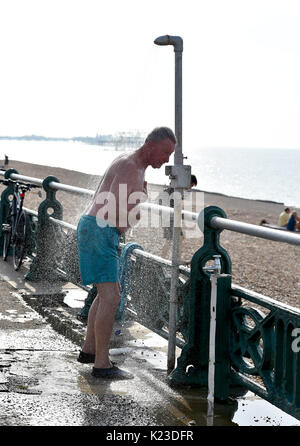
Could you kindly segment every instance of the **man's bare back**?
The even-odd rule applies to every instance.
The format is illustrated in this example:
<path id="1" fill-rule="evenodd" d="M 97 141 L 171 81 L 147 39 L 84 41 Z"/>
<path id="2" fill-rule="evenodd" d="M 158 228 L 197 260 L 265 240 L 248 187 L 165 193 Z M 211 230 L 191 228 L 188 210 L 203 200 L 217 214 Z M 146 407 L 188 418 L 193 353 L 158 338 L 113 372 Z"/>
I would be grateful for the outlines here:
<path id="1" fill-rule="evenodd" d="M 145 144 L 139 149 L 132 153 L 119 156 L 112 163 L 105 173 L 96 191 L 91 204 L 87 209 L 85 213 L 106 221 L 111 225 L 116 227 L 121 232 L 125 232 L 131 227 L 139 221 L 139 212 L 133 209 L 141 202 L 147 200 L 147 185 L 145 181 L 145 170 L 150 165 L 154 168 L 159 168 L 163 164 L 168 161 L 175 147 L 175 143 L 168 139 L 166 139 L 157 143 Z"/>

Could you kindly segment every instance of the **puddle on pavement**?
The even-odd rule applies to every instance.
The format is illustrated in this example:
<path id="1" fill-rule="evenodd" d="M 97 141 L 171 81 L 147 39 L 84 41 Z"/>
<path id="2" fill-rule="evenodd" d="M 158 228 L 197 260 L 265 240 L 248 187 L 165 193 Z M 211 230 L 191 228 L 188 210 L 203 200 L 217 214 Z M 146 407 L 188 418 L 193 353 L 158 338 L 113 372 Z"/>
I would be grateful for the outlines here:
<path id="1" fill-rule="evenodd" d="M 76 357 L 73 352 L 57 351 L 39 351 L 31 349 L 14 351 L 9 354 L 2 352 L 0 358 L 0 370 L 4 370 L 6 366 L 5 375 L 6 380 L 9 380 L 11 387 L 10 391 L 18 391 L 20 393 L 32 393 L 31 387 L 34 383 L 36 393 L 53 394 L 64 392 L 71 394 L 80 392 L 77 385 L 78 369 L 76 366 Z"/>
<path id="2" fill-rule="evenodd" d="M 39 395 L 43 392 L 35 387 L 39 385 L 39 380 L 35 378 L 30 377 L 26 377 L 12 374 L 9 374 L 7 377 L 6 375 L 8 392 L 17 393 L 27 394 L 32 395 Z"/>
<path id="3" fill-rule="evenodd" d="M 300 421 L 293 417 L 266 401 L 255 396 L 252 392 L 248 392 L 243 399 L 238 399 L 238 409 L 234 416 L 233 421 L 240 426 L 300 426 Z"/>
<path id="4" fill-rule="evenodd" d="M 167 363 L 166 356 L 160 352 L 146 347 L 142 342 L 132 343 L 129 342 L 130 347 L 114 348 L 109 350 L 109 353 L 112 358 L 116 358 L 118 360 L 123 361 L 127 358 L 131 358 L 133 361 L 137 361 L 139 363 L 147 363 L 147 368 L 154 370 L 158 370 L 167 371 Z"/>
<path id="5" fill-rule="evenodd" d="M 71 308 L 81 308 L 84 306 L 84 302 L 87 296 L 87 292 L 81 289 L 72 289 L 70 290 L 65 290 L 63 291 L 67 294 L 64 298 L 63 302 Z"/>
<path id="6" fill-rule="evenodd" d="M 27 322 L 38 319 L 41 319 L 40 316 L 31 311 L 20 314 L 18 311 L 14 310 L 7 310 L 4 312 L 9 314 L 0 313 L 0 320 L 5 320 L 11 322 L 27 323 Z"/>
<path id="7" fill-rule="evenodd" d="M 207 413 L 208 406 L 205 391 L 200 389 L 192 389 L 182 394 L 182 399 L 173 400 L 170 404 L 170 399 L 166 399 L 166 401 L 162 408 L 156 414 L 158 421 L 164 424 L 169 423 L 174 423 L 174 419 L 186 426 L 206 426 L 210 425 L 215 426 L 300 426 L 300 421 L 282 411 L 276 407 L 249 392 L 243 398 L 231 399 L 229 403 L 222 404 L 220 403 L 215 403 L 214 408 L 213 423 L 209 424 Z"/>

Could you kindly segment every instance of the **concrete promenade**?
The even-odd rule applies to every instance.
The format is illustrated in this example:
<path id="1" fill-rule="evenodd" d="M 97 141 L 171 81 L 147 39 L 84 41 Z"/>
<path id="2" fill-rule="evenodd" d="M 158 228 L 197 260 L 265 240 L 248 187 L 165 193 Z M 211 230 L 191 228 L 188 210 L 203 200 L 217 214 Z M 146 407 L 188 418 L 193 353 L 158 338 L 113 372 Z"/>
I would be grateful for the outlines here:
<path id="1" fill-rule="evenodd" d="M 85 325 L 77 320 L 76 316 L 86 296 L 85 292 L 71 284 L 62 285 L 58 284 L 46 285 L 25 281 L 26 264 L 19 273 L 14 271 L 10 261 L 4 263 L 1 258 L 0 263 L 0 426 L 119 426 L 166 426 L 195 429 L 207 425 L 206 414 L 207 410 L 206 393 L 205 389 L 174 389 L 167 384 L 167 341 L 136 322 L 127 321 L 121 336 L 112 335 L 110 355 L 117 365 L 133 373 L 135 379 L 123 381 L 103 381 L 91 376 L 92 364 L 84 365 L 76 361 L 85 332 Z M 300 425 L 299 421 L 287 415 L 251 393 L 247 393 L 226 405 L 215 404 L 214 426 Z M 119 328 L 117 321 L 115 329 Z"/>

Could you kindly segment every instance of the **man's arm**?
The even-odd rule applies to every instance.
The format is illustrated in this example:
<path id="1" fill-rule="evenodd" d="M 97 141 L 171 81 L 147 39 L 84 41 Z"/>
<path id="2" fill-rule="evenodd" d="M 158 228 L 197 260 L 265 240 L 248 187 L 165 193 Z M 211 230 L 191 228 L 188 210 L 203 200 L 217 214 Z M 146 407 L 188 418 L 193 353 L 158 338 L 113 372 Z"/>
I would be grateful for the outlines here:
<path id="1" fill-rule="evenodd" d="M 137 169 L 135 164 L 124 163 L 124 165 L 120 166 L 116 174 L 112 183 L 111 188 L 118 197 L 117 203 L 119 208 L 117 209 L 119 225 L 122 229 L 126 226 L 132 226 L 138 222 L 140 216 L 137 210 L 132 211 L 139 203 L 147 200 L 147 196 L 145 192 L 147 183 L 144 180 L 144 172 Z M 131 222 L 128 221 L 128 217 L 131 212 Z"/>

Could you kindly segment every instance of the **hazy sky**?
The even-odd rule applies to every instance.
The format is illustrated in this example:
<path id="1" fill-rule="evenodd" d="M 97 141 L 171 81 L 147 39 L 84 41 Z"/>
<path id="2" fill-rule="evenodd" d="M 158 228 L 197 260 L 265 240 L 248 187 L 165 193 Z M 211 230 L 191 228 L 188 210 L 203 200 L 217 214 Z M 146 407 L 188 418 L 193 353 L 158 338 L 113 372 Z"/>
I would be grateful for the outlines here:
<path id="1" fill-rule="evenodd" d="M 40 134 L 47 136 L 80 136 L 131 130 L 139 130 L 147 132 L 157 125 L 167 125 L 174 128 L 174 53 L 172 47 L 159 47 L 153 44 L 155 38 L 163 34 L 180 35 L 184 41 L 183 64 L 183 148 L 219 146 L 224 147 L 281 147 L 300 148 L 300 0 L 235 0 L 80 0 L 0 0 L 0 135 Z"/>

